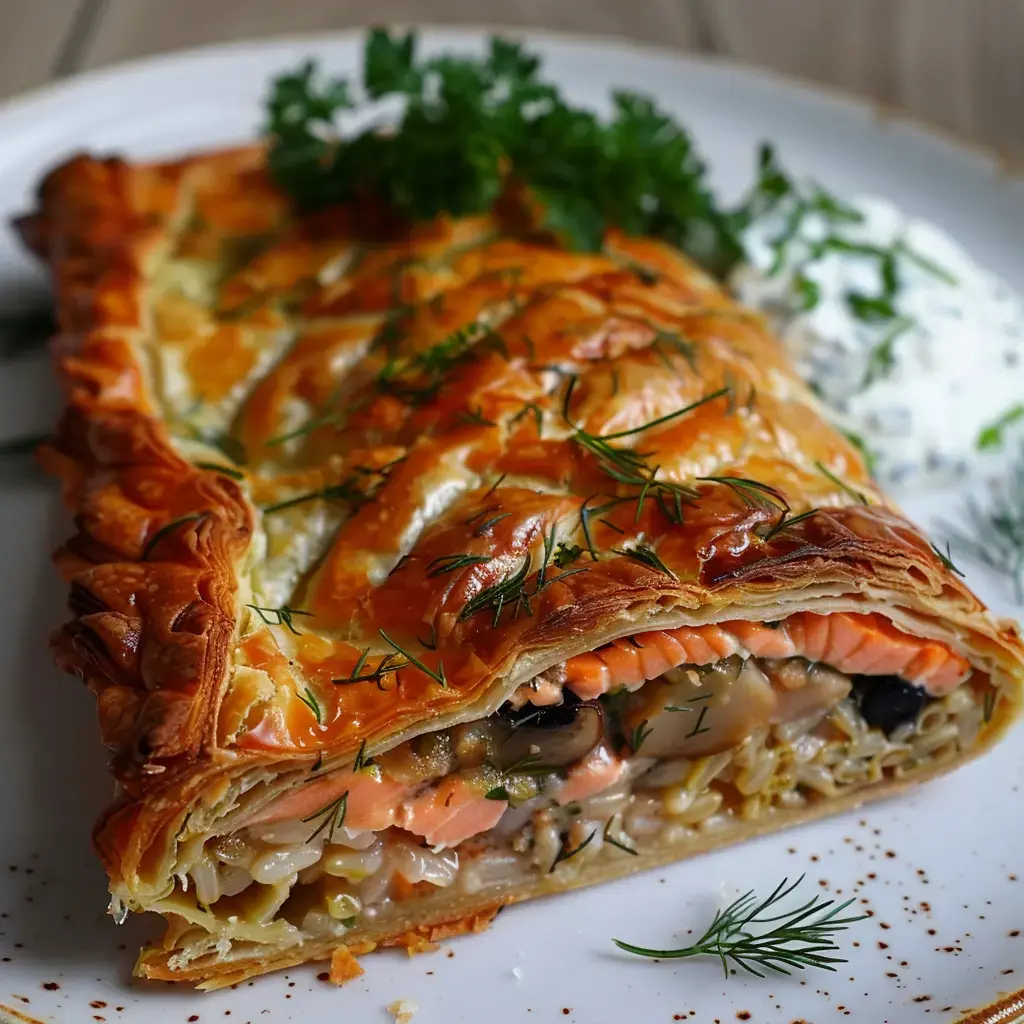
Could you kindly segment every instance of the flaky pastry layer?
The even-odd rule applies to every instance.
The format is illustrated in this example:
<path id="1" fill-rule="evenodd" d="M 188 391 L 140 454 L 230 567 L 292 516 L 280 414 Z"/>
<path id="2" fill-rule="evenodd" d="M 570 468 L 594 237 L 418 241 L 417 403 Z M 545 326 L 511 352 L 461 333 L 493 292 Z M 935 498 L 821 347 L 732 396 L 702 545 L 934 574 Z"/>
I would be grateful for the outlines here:
<path id="1" fill-rule="evenodd" d="M 93 689 L 121 795 L 99 821 L 94 838 L 117 897 L 133 910 L 154 906 L 171 891 L 178 840 L 190 819 L 221 828 L 246 780 L 260 774 L 290 787 L 301 773 L 328 771 L 412 738 L 494 713 L 522 683 L 570 657 L 639 631 L 729 620 L 774 621 L 799 610 L 881 612 L 907 632 L 944 641 L 989 679 L 1000 696 L 971 755 L 1001 736 L 1019 709 L 1022 650 L 1014 626 L 996 622 L 917 530 L 877 491 L 855 449 L 831 427 L 759 316 L 743 309 L 682 254 L 658 242 L 611 233 L 601 254 L 570 253 L 534 229 L 512 199 L 492 215 L 406 227 L 371 209 L 298 217 L 268 179 L 259 147 L 146 166 L 80 156 L 52 172 L 40 186 L 38 211 L 19 222 L 24 241 L 51 266 L 61 330 L 52 347 L 66 408 L 44 461 L 61 479 L 78 531 L 55 555 L 70 588 L 71 620 L 54 639 L 57 661 Z M 527 897 L 603 879 L 833 811 L 905 785 L 896 779 L 694 842 L 470 900 L 432 898 L 386 929 L 357 928 L 345 944 L 387 943 Z M 168 968 L 177 932 L 141 962 L 149 976 L 220 983 L 332 953 L 336 940 L 194 970 Z"/>

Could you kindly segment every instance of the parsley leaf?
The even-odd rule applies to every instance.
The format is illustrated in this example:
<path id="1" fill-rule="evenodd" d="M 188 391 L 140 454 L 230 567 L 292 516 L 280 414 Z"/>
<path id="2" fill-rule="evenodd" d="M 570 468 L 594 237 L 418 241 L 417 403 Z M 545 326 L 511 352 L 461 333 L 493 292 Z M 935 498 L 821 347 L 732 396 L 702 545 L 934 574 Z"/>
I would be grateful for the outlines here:
<path id="1" fill-rule="evenodd" d="M 415 35 L 375 29 L 366 36 L 363 87 L 367 102 L 398 100 L 402 111 L 385 132 L 378 120 L 360 132 L 340 138 L 335 116 L 364 106 L 353 101 L 351 84 L 342 79 L 320 81 L 311 62 L 275 80 L 267 106 L 271 174 L 302 211 L 374 197 L 410 220 L 427 220 L 442 214 L 458 216 L 488 211 L 503 193 L 514 194 L 516 184 L 527 187 L 529 208 L 540 225 L 573 249 L 599 250 L 607 227 L 616 226 L 628 233 L 657 236 L 685 250 L 708 269 L 724 275 L 742 256 L 737 215 L 720 208 L 706 185 L 706 170 L 687 131 L 645 96 L 629 92 L 613 93 L 613 114 L 607 121 L 566 101 L 556 86 L 540 78 L 540 60 L 517 44 L 494 37 L 484 59 L 450 55 L 427 58 L 417 56 Z"/>

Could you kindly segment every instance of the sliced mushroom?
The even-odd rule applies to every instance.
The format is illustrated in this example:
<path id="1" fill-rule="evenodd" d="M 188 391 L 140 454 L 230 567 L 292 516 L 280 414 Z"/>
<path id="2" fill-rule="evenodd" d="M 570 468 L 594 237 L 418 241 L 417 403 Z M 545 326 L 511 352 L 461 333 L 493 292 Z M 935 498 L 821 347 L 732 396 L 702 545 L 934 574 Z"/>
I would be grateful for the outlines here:
<path id="1" fill-rule="evenodd" d="M 777 697 L 766 676 L 752 659 L 744 661 L 734 655 L 699 672 L 693 669 L 671 670 L 658 680 L 647 683 L 638 693 L 639 700 L 625 716 L 626 735 L 638 737 L 643 756 L 662 758 L 702 757 L 735 747 L 772 718 L 777 708 Z"/>
<path id="2" fill-rule="evenodd" d="M 762 665 L 776 693 L 778 700 L 777 708 L 771 719 L 772 724 L 784 724 L 819 714 L 823 715 L 851 693 L 852 683 L 849 677 L 827 666 L 808 662 L 800 657 L 782 660 L 764 660 Z"/>
<path id="3" fill-rule="evenodd" d="M 495 766 L 504 771 L 524 762 L 532 767 L 547 766 L 554 768 L 564 767 L 578 762 L 599 744 L 604 736 L 604 722 L 601 707 L 594 703 L 566 703 L 535 710 L 534 715 L 524 714 L 518 716 L 520 722 L 502 723 L 504 735 L 491 759 Z"/>

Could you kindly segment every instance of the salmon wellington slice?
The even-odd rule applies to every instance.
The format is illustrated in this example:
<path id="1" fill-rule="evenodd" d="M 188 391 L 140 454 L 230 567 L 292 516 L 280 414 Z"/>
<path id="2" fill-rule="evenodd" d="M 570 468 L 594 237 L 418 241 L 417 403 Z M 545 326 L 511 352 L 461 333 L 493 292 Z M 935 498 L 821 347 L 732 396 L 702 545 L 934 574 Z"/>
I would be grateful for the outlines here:
<path id="1" fill-rule="evenodd" d="M 41 186 L 39 212 L 20 222 L 25 241 L 51 265 L 62 327 L 53 351 L 67 406 L 44 461 L 61 479 L 79 531 L 55 556 L 70 586 L 72 619 L 55 640 L 58 661 L 94 690 L 120 796 L 96 825 L 95 845 L 110 876 L 113 912 L 156 911 L 168 928 L 138 959 L 140 976 L 217 987 L 304 961 L 330 958 L 337 981 L 359 972 L 354 956 L 378 946 L 427 947 L 435 938 L 483 928 L 504 904 L 624 875 L 854 806 L 950 769 L 994 744 L 1021 708 L 1022 648 L 1013 626 L 996 622 L 927 541 L 876 489 L 856 451 L 830 427 L 760 318 L 736 306 L 714 281 L 665 243 L 610 233 L 600 254 L 574 254 L 495 215 L 441 220 L 367 243 L 342 209 L 301 220 L 269 182 L 262 150 L 252 148 L 145 167 L 81 157 L 54 171 Z"/>

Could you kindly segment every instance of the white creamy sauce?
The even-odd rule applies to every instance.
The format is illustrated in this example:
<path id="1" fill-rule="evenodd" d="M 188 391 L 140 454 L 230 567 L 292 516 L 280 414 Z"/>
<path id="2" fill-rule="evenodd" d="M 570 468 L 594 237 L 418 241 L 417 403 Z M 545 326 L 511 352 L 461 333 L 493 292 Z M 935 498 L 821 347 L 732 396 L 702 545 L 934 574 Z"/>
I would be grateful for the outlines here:
<path id="1" fill-rule="evenodd" d="M 802 374 L 830 408 L 839 427 L 860 438 L 874 457 L 876 476 L 890 483 L 935 483 L 971 472 L 1002 468 L 1024 435 L 1024 409 L 1008 417 L 1011 422 L 980 450 L 981 433 L 1024 401 L 1024 301 L 1005 284 L 977 265 L 950 236 L 931 223 L 908 216 L 887 200 L 860 196 L 845 204 L 863 218 L 858 222 L 817 210 L 795 218 L 792 197 L 750 226 L 743 237 L 748 259 L 730 281 L 739 300 L 766 313 L 781 335 Z M 890 252 L 888 288 L 882 256 L 844 250 L 849 244 Z M 889 304 L 859 303 L 850 293 L 873 300 L 889 294 Z M 780 245 L 778 240 L 789 228 L 792 240 Z"/>

